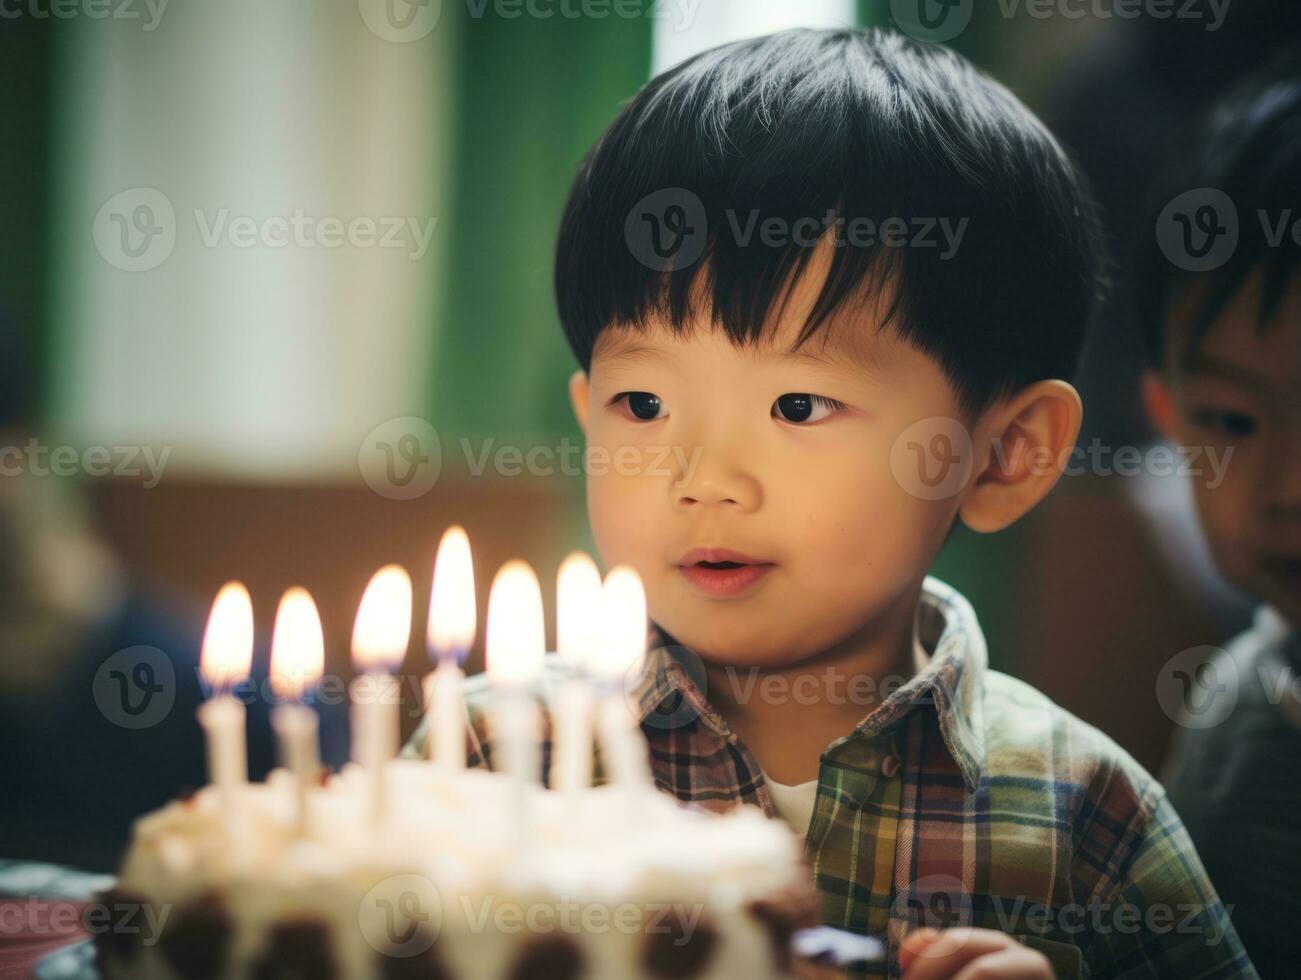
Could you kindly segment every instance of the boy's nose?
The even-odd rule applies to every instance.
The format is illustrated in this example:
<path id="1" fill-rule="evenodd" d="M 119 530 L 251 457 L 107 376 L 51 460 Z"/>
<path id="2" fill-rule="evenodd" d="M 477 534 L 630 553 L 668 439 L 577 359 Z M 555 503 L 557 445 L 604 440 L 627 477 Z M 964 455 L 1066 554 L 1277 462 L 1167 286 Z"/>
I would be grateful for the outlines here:
<path id="1" fill-rule="evenodd" d="M 756 480 L 747 474 L 736 471 L 721 472 L 713 469 L 687 474 L 672 489 L 677 507 L 686 507 L 698 505 L 722 505 L 734 507 L 742 512 L 750 512 L 757 508 L 761 500 L 761 490 Z"/>
<path id="2" fill-rule="evenodd" d="M 1291 522 L 1301 520 L 1301 413 L 1294 413 L 1287 426 L 1280 427 L 1277 439 L 1268 447 L 1267 490 L 1269 507 L 1272 517 Z"/>

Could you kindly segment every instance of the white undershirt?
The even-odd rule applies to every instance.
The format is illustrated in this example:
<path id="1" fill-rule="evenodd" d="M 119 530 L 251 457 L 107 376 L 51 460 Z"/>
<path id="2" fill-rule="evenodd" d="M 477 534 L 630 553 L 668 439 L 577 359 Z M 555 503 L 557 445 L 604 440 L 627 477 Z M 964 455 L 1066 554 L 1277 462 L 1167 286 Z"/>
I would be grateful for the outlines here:
<path id="1" fill-rule="evenodd" d="M 777 815 L 799 834 L 803 835 L 807 833 L 816 804 L 818 781 L 815 779 L 792 786 L 779 783 L 765 774 L 765 782 Z"/>
<path id="2" fill-rule="evenodd" d="M 764 779 L 777 815 L 801 836 L 807 834 L 816 805 L 818 780 L 814 779 L 794 785 L 781 784 L 764 772 Z M 919 672 L 927 665 L 930 656 L 921 642 L 918 631 L 914 628 L 914 668 Z"/>

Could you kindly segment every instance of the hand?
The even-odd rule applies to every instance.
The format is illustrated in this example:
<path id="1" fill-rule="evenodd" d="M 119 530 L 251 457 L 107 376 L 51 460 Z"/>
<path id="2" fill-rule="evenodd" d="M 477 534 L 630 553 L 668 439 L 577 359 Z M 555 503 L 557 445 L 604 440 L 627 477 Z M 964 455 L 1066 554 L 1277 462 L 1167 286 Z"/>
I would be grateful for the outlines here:
<path id="1" fill-rule="evenodd" d="M 952 928 L 943 932 L 924 927 L 908 935 L 900 947 L 900 958 L 905 980 L 1017 980 L 1055 980 L 1055 974 L 1049 961 L 1044 955 L 1021 944 L 1011 937 L 998 931 L 972 928 Z"/>

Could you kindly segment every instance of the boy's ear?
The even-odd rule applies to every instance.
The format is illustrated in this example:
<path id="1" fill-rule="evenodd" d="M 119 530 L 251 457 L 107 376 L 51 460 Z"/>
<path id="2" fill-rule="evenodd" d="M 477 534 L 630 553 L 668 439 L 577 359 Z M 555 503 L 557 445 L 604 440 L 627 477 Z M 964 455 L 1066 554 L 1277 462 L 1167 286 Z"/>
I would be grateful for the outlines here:
<path id="1" fill-rule="evenodd" d="M 962 520 L 971 530 L 989 534 L 1011 525 L 1044 498 L 1062 475 L 1079 432 L 1083 411 L 1081 399 L 1074 387 L 1062 380 L 1044 380 L 1031 385 L 987 410 L 978 426 L 976 470 L 958 510 Z"/>
<path id="2" fill-rule="evenodd" d="M 580 428 L 586 435 L 590 386 L 588 376 L 583 370 L 579 369 L 571 377 L 568 384 L 569 396 L 574 414 Z"/>
<path id="3" fill-rule="evenodd" d="M 1142 379 L 1142 397 L 1147 417 L 1151 425 L 1170 443 L 1178 444 L 1179 440 L 1176 430 L 1174 397 L 1169 384 L 1163 374 L 1150 369 L 1144 372 Z"/>

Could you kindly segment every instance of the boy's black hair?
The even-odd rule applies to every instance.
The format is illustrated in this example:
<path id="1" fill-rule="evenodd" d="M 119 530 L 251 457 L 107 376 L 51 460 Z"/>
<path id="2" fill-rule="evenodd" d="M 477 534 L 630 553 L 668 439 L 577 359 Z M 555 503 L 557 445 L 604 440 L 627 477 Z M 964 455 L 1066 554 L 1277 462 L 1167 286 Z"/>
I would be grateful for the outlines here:
<path id="1" fill-rule="evenodd" d="M 757 230 L 748 244 L 732 230 L 778 217 L 786 225 L 834 212 L 846 222 L 909 220 L 908 239 L 925 232 L 925 221 L 969 222 L 959 248 L 946 259 L 944 247 L 848 244 L 836 250 L 830 275 L 798 341 L 803 345 L 837 311 L 888 286 L 892 289 L 886 322 L 942 366 L 968 412 L 978 412 L 999 397 L 1043 378 L 1071 378 L 1104 281 L 1096 209 L 1082 179 L 1048 131 L 1013 95 L 952 52 L 877 30 L 799 30 L 733 43 L 701 54 L 655 78 L 632 99 L 586 157 L 570 193 L 559 236 L 555 276 L 560 317 L 572 350 L 586 371 L 600 331 L 612 324 L 644 325 L 653 314 L 664 315 L 675 332 L 688 332 L 696 314 L 709 316 L 737 345 L 756 340 L 784 287 L 803 271 L 813 250 L 804 243 L 761 240 Z M 705 230 L 699 260 L 656 266 L 632 246 L 626 229 L 643 218 L 633 209 L 654 193 L 701 204 Z M 692 287 L 701 272 L 710 310 L 691 309 Z M 681 228 L 689 207 L 672 216 Z"/>
<path id="2" fill-rule="evenodd" d="M 1257 326 L 1263 331 L 1274 321 L 1290 285 L 1301 269 L 1301 246 L 1285 226 L 1281 240 L 1271 241 L 1285 215 L 1301 222 L 1301 48 L 1285 51 L 1215 108 L 1196 132 L 1191 150 L 1157 184 L 1151 209 L 1151 234 L 1142 239 L 1131 290 L 1143 326 L 1150 365 L 1164 364 L 1167 320 L 1172 306 L 1194 283 L 1203 289 L 1182 353 L 1193 352 L 1217 319 L 1257 274 L 1263 274 Z M 1198 273 L 1173 263 L 1162 248 L 1157 228 L 1158 217 L 1165 207 L 1187 191 L 1204 192 L 1208 189 L 1226 194 L 1238 214 L 1239 238 L 1231 257 L 1216 270 Z"/>

